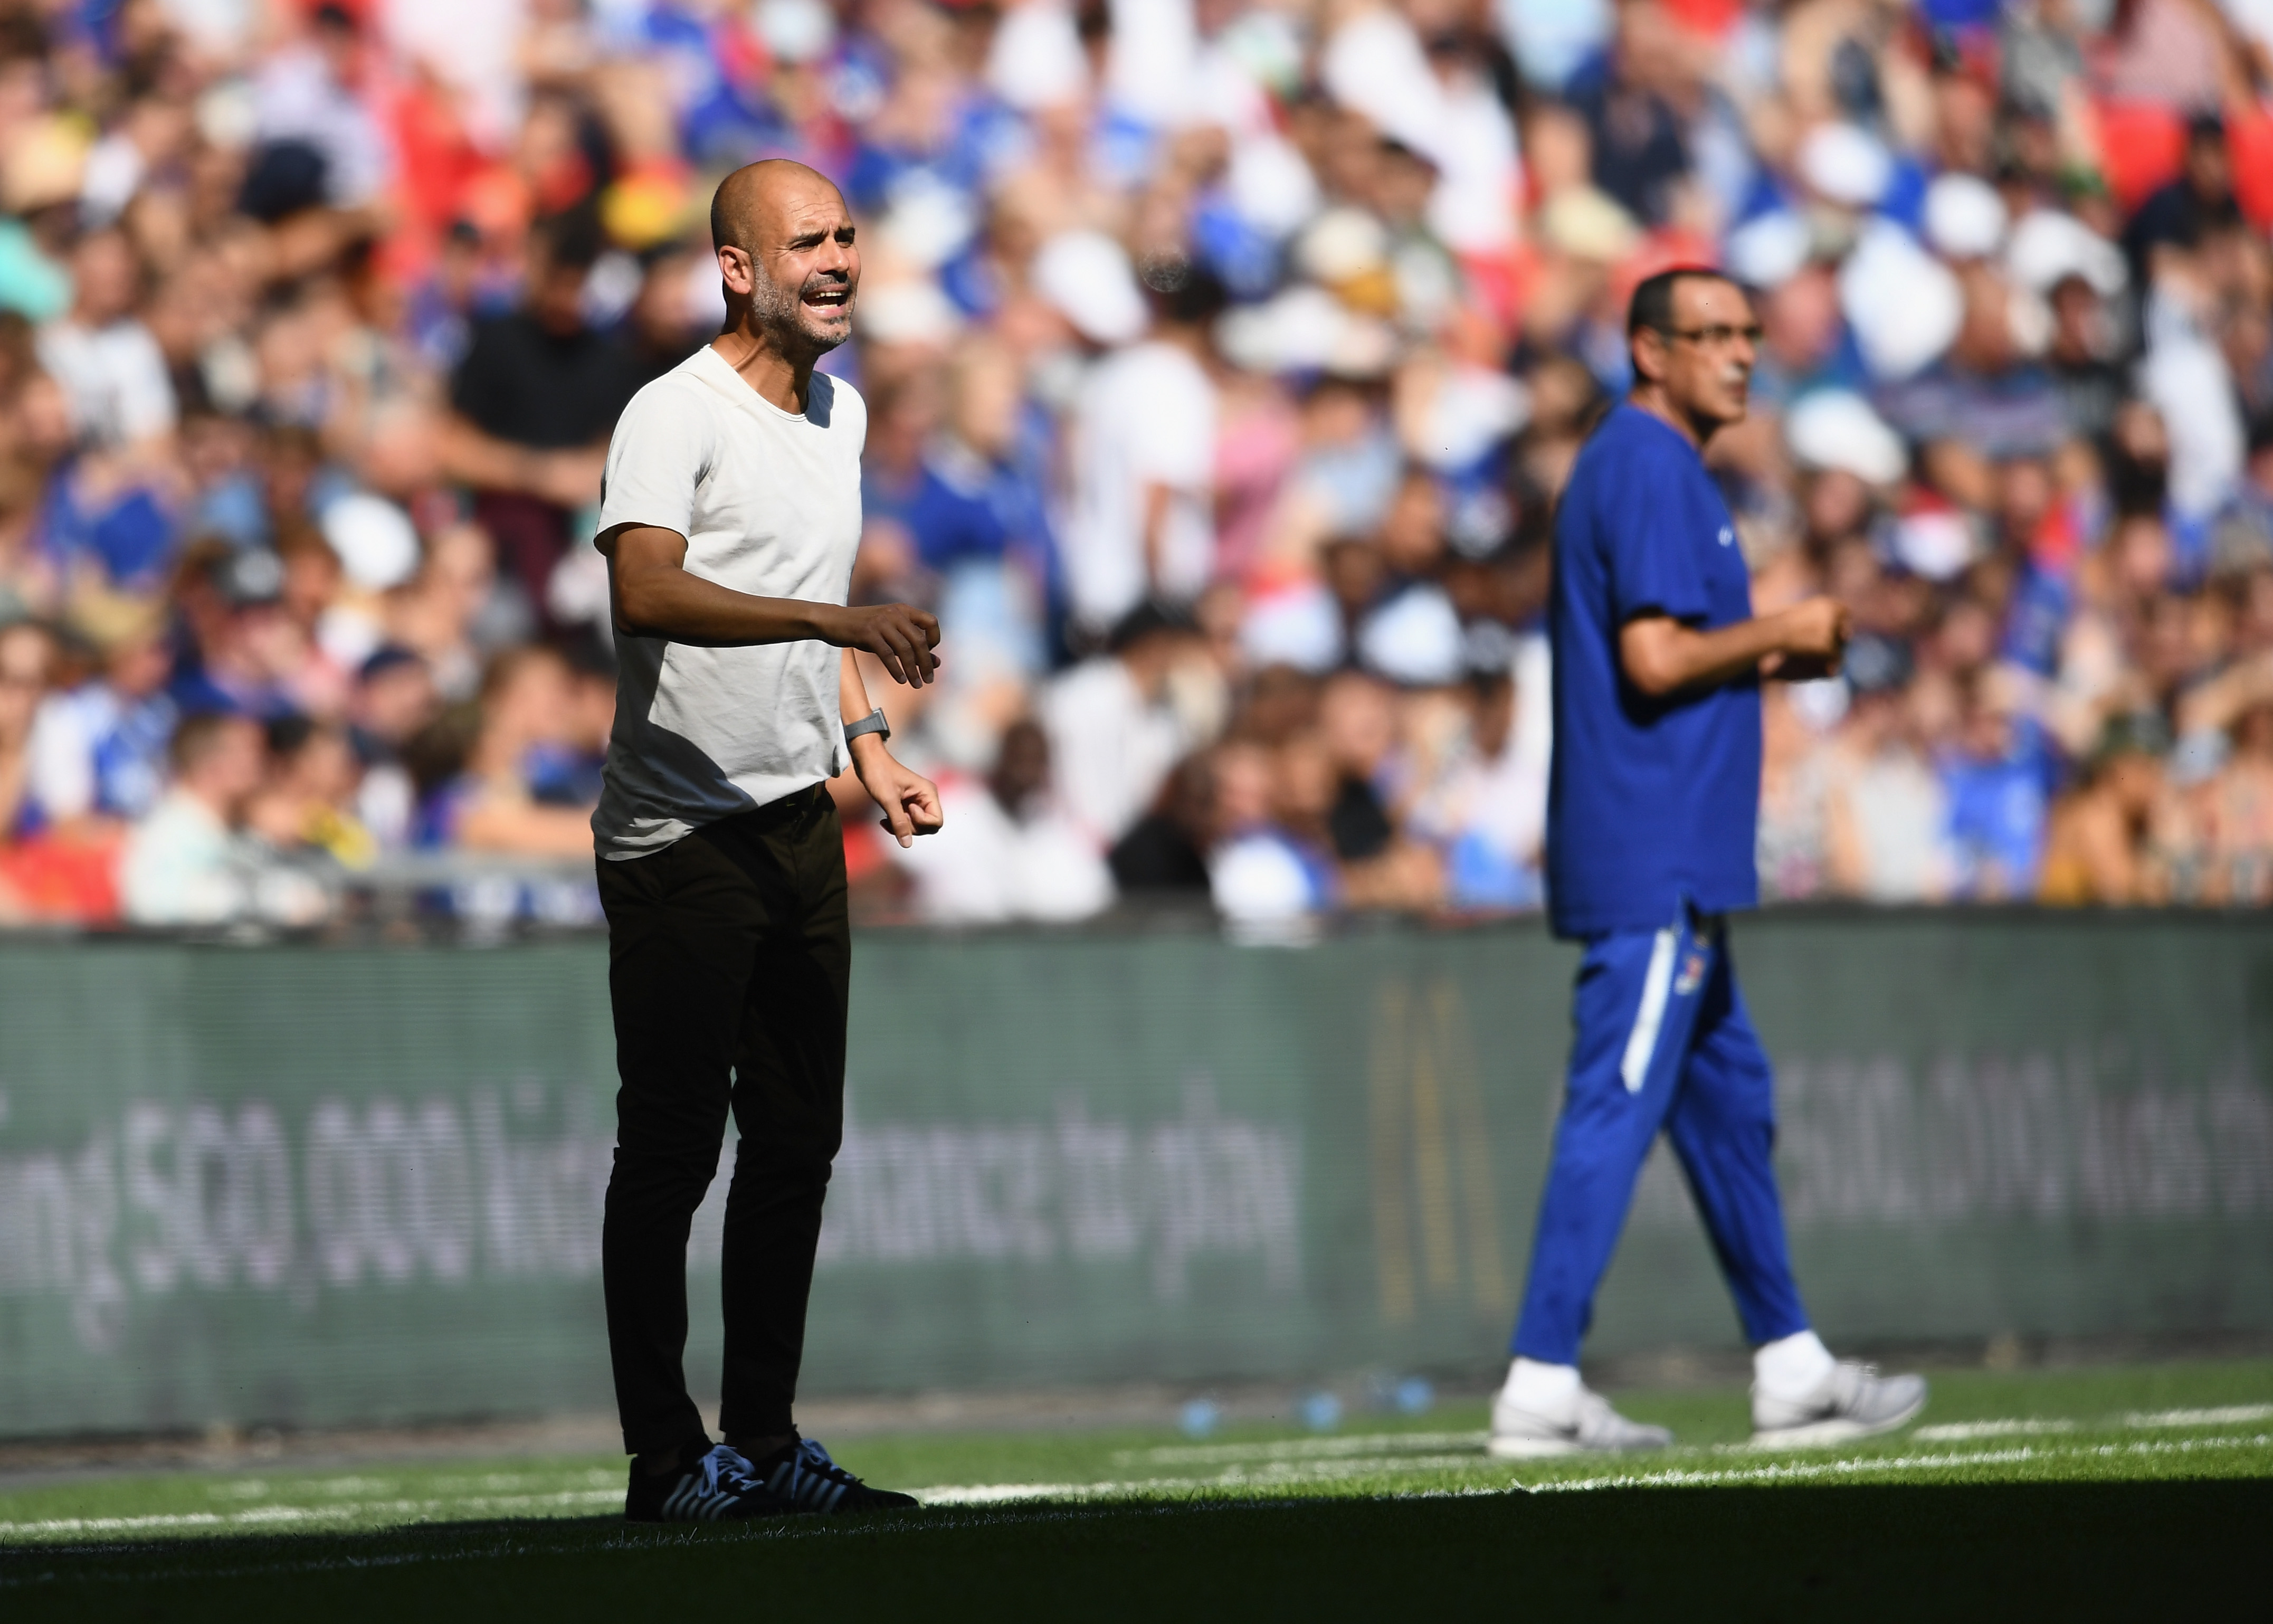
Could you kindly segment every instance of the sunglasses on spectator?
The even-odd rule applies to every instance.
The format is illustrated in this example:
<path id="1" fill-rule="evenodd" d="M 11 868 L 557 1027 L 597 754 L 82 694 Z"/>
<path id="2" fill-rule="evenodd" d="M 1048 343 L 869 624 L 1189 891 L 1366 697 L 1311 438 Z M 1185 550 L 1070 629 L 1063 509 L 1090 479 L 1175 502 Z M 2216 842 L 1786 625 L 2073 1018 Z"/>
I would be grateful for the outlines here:
<path id="1" fill-rule="evenodd" d="M 1722 348 L 1740 338 L 1752 344 L 1758 345 L 1764 338 L 1764 328 L 1758 322 L 1740 327 L 1724 324 L 1715 324 L 1692 329 L 1654 328 L 1664 339 L 1693 342 L 1708 348 Z"/>

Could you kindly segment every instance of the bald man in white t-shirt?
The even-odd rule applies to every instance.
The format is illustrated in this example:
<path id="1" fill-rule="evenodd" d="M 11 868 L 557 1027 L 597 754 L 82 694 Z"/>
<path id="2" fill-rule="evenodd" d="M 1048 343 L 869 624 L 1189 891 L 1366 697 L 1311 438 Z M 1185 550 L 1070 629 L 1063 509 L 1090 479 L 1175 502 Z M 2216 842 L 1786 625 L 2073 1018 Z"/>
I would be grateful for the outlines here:
<path id="1" fill-rule="evenodd" d="M 851 653 L 866 650 L 910 687 L 934 680 L 938 623 L 908 605 L 845 605 L 859 536 L 866 406 L 851 387 L 814 370 L 819 357 L 849 337 L 860 269 L 854 226 L 836 187 L 801 164 L 770 160 L 730 175 L 714 199 L 711 226 L 729 312 L 721 335 L 637 395 L 619 421 L 608 453 L 597 545 L 609 557 L 619 675 L 617 715 L 594 825 L 611 951 L 610 987 L 620 1077 L 618 1147 L 607 1197 L 602 1257 L 611 1351 L 630 1475 L 626 1516 L 637 1521 L 695 1521 L 913 1506 L 911 1498 L 867 1487 L 797 1432 L 791 1413 L 823 1196 L 841 1135 L 850 951 L 841 826 L 824 782 L 851 765 L 903 846 L 941 823 L 936 788 L 891 758 L 882 710 L 872 710 Z M 684 1383 L 686 1247 L 691 1218 L 715 1175 L 730 1107 L 740 1132 L 724 1232 L 722 1443 L 713 1445 Z"/>

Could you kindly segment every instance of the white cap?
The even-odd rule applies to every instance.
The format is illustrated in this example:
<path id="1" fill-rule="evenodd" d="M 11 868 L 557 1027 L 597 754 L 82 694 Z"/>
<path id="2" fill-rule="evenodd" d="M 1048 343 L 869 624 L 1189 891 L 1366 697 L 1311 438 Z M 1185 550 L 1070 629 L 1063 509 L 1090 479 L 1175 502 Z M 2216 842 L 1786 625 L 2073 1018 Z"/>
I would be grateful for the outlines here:
<path id="1" fill-rule="evenodd" d="M 792 64 L 815 61 L 827 54 L 835 44 L 836 31 L 835 13 L 821 0 L 761 0 L 754 11 L 756 31 L 772 56 Z"/>
<path id="2" fill-rule="evenodd" d="M 1855 124 L 1835 122 L 1818 124 L 1803 139 L 1797 164 L 1801 177 L 1812 189 L 1828 200 L 1854 208 L 1870 207 L 1880 201 L 1892 180 L 1894 166 L 1892 156 L 1879 139 Z"/>
<path id="3" fill-rule="evenodd" d="M 1241 651 L 1252 668 L 1281 663 L 1317 675 L 1330 672 L 1341 663 L 1345 649 L 1340 611 L 1337 601 L 1323 585 L 1313 582 L 1269 595 L 1252 604 L 1241 620 L 1237 636 Z"/>
<path id="4" fill-rule="evenodd" d="M 934 269 L 958 253 L 976 233 L 979 222 L 979 206 L 969 193 L 919 167 L 906 170 L 889 191 L 886 210 L 876 229 L 896 257 L 926 271 Z"/>
<path id="5" fill-rule="evenodd" d="M 323 507 L 319 527 L 350 582 L 365 590 L 382 591 L 408 580 L 418 568 L 421 552 L 416 528 L 401 508 L 377 494 L 356 492 L 340 497 Z"/>
<path id="6" fill-rule="evenodd" d="M 1274 239 L 1280 239 L 1300 228 L 1317 209 L 1320 195 L 1317 181 L 1300 150 L 1274 132 L 1235 138 L 1225 178 L 1226 189 L 1235 209 L 1246 222 Z"/>
<path id="7" fill-rule="evenodd" d="M 1867 223 L 1838 277 L 1841 304 L 1872 372 L 1885 380 L 1909 378 L 1938 358 L 1956 337 L 1962 320 L 1964 300 L 1954 274 L 1943 262 L 1925 252 L 1903 227 L 1880 217 Z"/>
<path id="8" fill-rule="evenodd" d="M 2045 292 L 2069 275 L 2081 276 L 2104 297 L 2119 292 L 2127 282 L 2127 267 L 2120 250 L 2073 215 L 2055 210 L 2039 209 L 2024 215 L 2013 232 L 2007 253 L 2007 266 L 2016 282 L 2038 293 Z"/>
<path id="9" fill-rule="evenodd" d="M 1049 239 L 1037 252 L 1030 271 L 1035 289 L 1085 337 L 1099 345 L 1121 345 L 1141 336 L 1147 325 L 1147 311 L 1127 253 L 1118 242 L 1101 232 L 1085 229 L 1063 232 Z"/>
<path id="10" fill-rule="evenodd" d="M 985 71 L 986 82 L 1010 107 L 1024 112 L 1082 101 L 1090 91 L 1090 68 L 1069 8 L 1049 0 L 1031 0 L 1009 11 L 996 27 Z"/>
<path id="11" fill-rule="evenodd" d="M 1775 287 L 1797 274 L 1808 261 L 1812 236 L 1805 221 L 1790 210 L 1778 209 L 1757 216 L 1732 232 L 1726 242 L 1725 262 L 1729 273 L 1749 287 L 1766 289 Z"/>
<path id="12" fill-rule="evenodd" d="M 1824 389 L 1806 394 L 1789 410 L 1783 428 L 1792 455 L 1803 466 L 1848 472 L 1871 485 L 1887 485 L 1902 477 L 1909 462 L 1903 441 L 1861 396 L 1847 390 Z"/>
<path id="13" fill-rule="evenodd" d="M 1306 227 L 1295 245 L 1293 257 L 1301 273 L 1330 285 L 1379 270 L 1387 261 L 1389 242 L 1386 228 L 1369 211 L 1341 206 L 1321 214 Z"/>
<path id="14" fill-rule="evenodd" d="M 1217 341 L 1225 357 L 1243 370 L 1260 372 L 1324 371 L 1343 377 L 1363 378 L 1381 375 L 1395 359 L 1396 340 L 1385 324 L 1355 314 L 1327 291 L 1310 284 L 1298 284 L 1260 304 L 1234 308 L 1219 320 Z"/>
<path id="15" fill-rule="evenodd" d="M 1609 195 L 1590 185 L 1570 185 L 1557 191 L 1546 200 L 1536 215 L 1537 233 L 1552 247 L 1573 258 L 1613 265 L 1634 251 L 1641 240 L 1641 230 L 1630 214 Z"/>
<path id="16" fill-rule="evenodd" d="M 1927 189 L 1923 209 L 1926 239 L 1938 252 L 1954 259 L 1984 259 L 1997 252 L 2003 244 L 2009 218 L 2003 199 L 1988 183 L 1973 175 L 1954 171 L 1937 177 Z"/>
<path id="17" fill-rule="evenodd" d="M 1428 467 L 1447 473 L 1475 465 L 1496 444 L 1519 431 L 1529 420 L 1533 401 L 1526 386 L 1504 372 L 1461 364 L 1440 373 L 1422 412 L 1404 415 L 1407 453 Z"/>
<path id="18" fill-rule="evenodd" d="M 908 278 L 864 287 L 859 294 L 857 320 L 862 338 L 872 342 L 939 345 L 953 338 L 963 324 L 958 312 L 936 284 L 926 278 Z"/>
<path id="19" fill-rule="evenodd" d="M 1412 584 L 1370 613 L 1358 628 L 1357 643 L 1362 663 L 1379 674 L 1403 686 L 1437 686 L 1457 680 L 1464 669 L 1465 637 L 1458 614 L 1443 590 L 1430 583 Z"/>

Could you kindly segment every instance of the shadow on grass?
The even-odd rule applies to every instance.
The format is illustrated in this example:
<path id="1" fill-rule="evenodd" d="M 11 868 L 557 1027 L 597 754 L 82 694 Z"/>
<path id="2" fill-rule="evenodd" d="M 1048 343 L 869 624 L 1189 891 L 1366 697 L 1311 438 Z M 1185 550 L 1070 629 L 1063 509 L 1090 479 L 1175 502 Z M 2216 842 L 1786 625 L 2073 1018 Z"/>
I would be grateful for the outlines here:
<path id="1" fill-rule="evenodd" d="M 860 1619 L 897 1608 L 911 1617 L 1409 1617 L 1424 1608 L 1711 1619 L 2104 1617 L 2200 1610 L 2250 1617 L 2265 1601 L 2262 1539 L 2273 1511 L 2273 1480 L 1619 1491 L 1587 1494 L 1017 1507 L 703 1528 L 629 1528 L 615 1518 L 432 1524 L 366 1534 L 274 1536 L 0 1550 L 0 1614 L 24 1622 L 50 1618 L 386 1620 L 686 1618 L 716 1602 L 805 1602 Z"/>

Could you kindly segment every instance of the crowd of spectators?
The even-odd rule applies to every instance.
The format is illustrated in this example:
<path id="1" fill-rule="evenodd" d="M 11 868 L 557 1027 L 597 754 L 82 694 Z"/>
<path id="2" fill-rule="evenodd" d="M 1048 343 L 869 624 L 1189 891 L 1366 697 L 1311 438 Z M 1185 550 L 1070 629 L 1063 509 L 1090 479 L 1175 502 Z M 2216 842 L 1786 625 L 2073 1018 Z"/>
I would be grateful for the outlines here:
<path id="1" fill-rule="evenodd" d="M 1541 630 L 1555 494 L 1594 418 L 1627 387 L 1624 304 L 1639 277 L 1674 263 L 1716 263 L 1752 289 L 1762 328 L 1752 419 L 1712 444 L 1763 610 L 1825 590 L 1850 605 L 1859 634 L 1841 678 L 1767 688 L 1759 868 L 1767 898 L 2256 905 L 2273 899 L 2273 16 L 2269 0 L 8 0 L 0 25 L 0 921 L 313 924 L 373 865 L 431 850 L 503 859 L 439 885 L 433 905 L 488 918 L 591 919 L 589 816 L 614 704 L 604 565 L 589 544 L 606 434 L 628 396 L 714 333 L 724 306 L 706 231 L 709 190 L 735 164 L 789 154 L 836 178 L 856 210 L 866 269 L 853 343 L 826 361 L 870 402 L 857 598 L 922 601 L 943 621 L 943 681 L 914 694 L 871 672 L 904 759 L 941 779 L 949 826 L 906 853 L 847 817 L 854 895 L 872 911 L 946 921 L 1061 920 L 1160 899 L 1269 927 L 1343 906 L 1490 913 L 1539 906 L 1550 672 Z"/>

